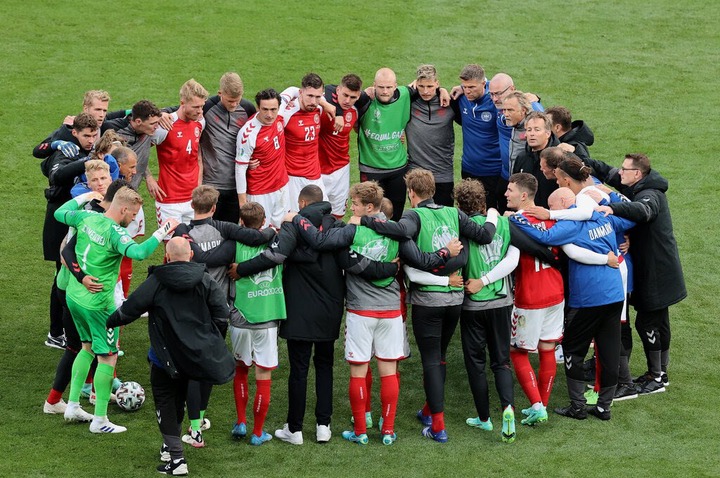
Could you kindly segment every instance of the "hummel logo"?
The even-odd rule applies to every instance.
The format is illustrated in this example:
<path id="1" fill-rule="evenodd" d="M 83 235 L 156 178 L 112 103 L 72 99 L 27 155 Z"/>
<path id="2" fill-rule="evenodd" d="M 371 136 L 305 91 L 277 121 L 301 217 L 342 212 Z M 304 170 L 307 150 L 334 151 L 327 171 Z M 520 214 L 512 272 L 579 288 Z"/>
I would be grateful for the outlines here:
<path id="1" fill-rule="evenodd" d="M 654 331 L 646 332 L 646 334 L 649 343 L 653 344 L 655 343 L 657 338 L 655 335 L 655 331 L 653 330 Z"/>
<path id="2" fill-rule="evenodd" d="M 182 138 L 182 131 L 178 131 L 177 134 L 177 138 Z"/>
<path id="3" fill-rule="evenodd" d="M 566 367 L 569 371 L 572 368 L 571 357 L 567 356 L 569 357 L 565 357 L 565 361 Z"/>
<path id="4" fill-rule="evenodd" d="M 298 120 L 298 126 L 303 127 L 304 125 L 304 120 Z"/>
<path id="5" fill-rule="evenodd" d="M 156 410 L 157 421 L 159 425 L 160 423 L 161 425 L 161 421 L 160 410 Z"/>
<path id="6" fill-rule="evenodd" d="M 269 136 L 265 136 L 267 137 L 264 137 L 264 141 L 267 142 L 269 142 Z"/>

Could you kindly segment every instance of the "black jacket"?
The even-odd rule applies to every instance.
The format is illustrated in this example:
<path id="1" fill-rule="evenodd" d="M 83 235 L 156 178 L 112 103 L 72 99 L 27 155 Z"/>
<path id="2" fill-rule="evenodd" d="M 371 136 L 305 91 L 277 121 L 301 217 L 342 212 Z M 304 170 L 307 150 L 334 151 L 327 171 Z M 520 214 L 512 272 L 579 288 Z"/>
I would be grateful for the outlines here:
<path id="1" fill-rule="evenodd" d="M 551 193 L 558 188 L 557 181 L 546 179 L 540 168 L 540 151 L 534 151 L 526 143 L 525 150 L 519 154 L 515 161 L 512 174 L 523 172 L 531 174 L 536 177 L 538 184 L 538 190 L 535 196 L 535 204 L 547 208 L 548 206 L 548 198 Z M 546 148 L 556 146 L 560 143 L 552 132 Z"/>
<path id="2" fill-rule="evenodd" d="M 614 170 L 606 182 L 617 188 L 632 200 L 631 202 L 620 202 L 609 204 L 615 215 L 635 221 L 637 225 L 629 231 L 630 241 L 630 253 L 633 261 L 634 287 L 630 300 L 637 310 L 650 311 L 662 309 L 679 302 L 687 296 L 683 273 L 673 229 L 668 202 L 665 193 L 668 188 L 668 181 L 654 170 L 631 187 L 621 187 L 618 171 Z"/>
<path id="3" fill-rule="evenodd" d="M 559 142 L 569 144 L 575 147 L 575 154 L 584 161 L 586 157 L 589 157 L 589 152 L 587 147 L 594 144 L 594 134 L 584 121 L 580 120 L 577 120 L 572 122 L 570 130 L 560 137 L 558 138 Z"/>
<path id="4" fill-rule="evenodd" d="M 234 377 L 235 362 L 226 345 L 217 323 L 227 322 L 229 314 L 226 296 L 205 270 L 205 265 L 191 262 L 171 262 L 166 264 L 150 267 L 148 277 L 118 310 L 107 319 L 107 327 L 114 327 L 133 322 L 145 311 L 149 312 L 148 329 L 152 350 L 166 372 L 173 378 L 183 377 L 213 384 L 224 384 Z"/>

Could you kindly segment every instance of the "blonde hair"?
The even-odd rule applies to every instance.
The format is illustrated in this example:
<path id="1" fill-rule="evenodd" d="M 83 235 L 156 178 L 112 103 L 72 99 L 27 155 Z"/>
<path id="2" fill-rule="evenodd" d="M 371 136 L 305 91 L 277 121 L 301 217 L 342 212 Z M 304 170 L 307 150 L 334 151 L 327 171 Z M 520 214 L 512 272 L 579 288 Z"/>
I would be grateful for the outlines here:
<path id="1" fill-rule="evenodd" d="M 244 90 L 244 86 L 241 77 L 237 73 L 233 72 L 227 72 L 221 77 L 219 89 L 221 93 L 227 94 L 229 96 L 234 98 L 243 96 Z"/>
<path id="2" fill-rule="evenodd" d="M 196 97 L 201 98 L 205 101 L 208 97 L 208 93 L 206 89 L 200 84 L 195 80 L 191 78 L 191 79 L 184 83 L 181 88 L 179 92 L 181 101 L 187 102 L 191 100 Z"/>
<path id="3" fill-rule="evenodd" d="M 85 171 L 86 175 L 89 173 L 97 171 L 103 171 L 109 174 L 109 165 L 101 160 L 89 160 L 85 162 Z"/>
<path id="4" fill-rule="evenodd" d="M 437 81 L 438 78 L 436 69 L 433 65 L 429 64 L 425 64 L 418 67 L 416 77 L 417 80 L 424 80 Z"/>
<path id="5" fill-rule="evenodd" d="M 103 159 L 104 155 L 109 153 L 119 145 L 115 143 L 120 143 L 121 147 L 125 145 L 125 141 L 119 136 L 115 130 L 107 129 L 100 139 L 95 145 L 94 149 L 91 155 L 92 159 Z"/>
<path id="6" fill-rule="evenodd" d="M 110 102 L 111 98 L 108 92 L 104 90 L 90 90 L 85 93 L 83 101 L 83 106 L 87 107 L 91 106 L 94 100 L 98 100 L 102 102 Z"/>
<path id="7" fill-rule="evenodd" d="M 374 209 L 379 209 L 381 205 L 384 194 L 383 188 L 375 181 L 367 181 L 355 184 L 349 189 L 349 196 L 352 198 L 358 198 L 363 205 L 371 204 Z"/>
<path id="8" fill-rule="evenodd" d="M 124 206 L 143 205 L 143 201 L 142 197 L 134 190 L 126 186 L 124 186 L 117 191 L 113 200 L 112 203 L 113 204 Z"/>

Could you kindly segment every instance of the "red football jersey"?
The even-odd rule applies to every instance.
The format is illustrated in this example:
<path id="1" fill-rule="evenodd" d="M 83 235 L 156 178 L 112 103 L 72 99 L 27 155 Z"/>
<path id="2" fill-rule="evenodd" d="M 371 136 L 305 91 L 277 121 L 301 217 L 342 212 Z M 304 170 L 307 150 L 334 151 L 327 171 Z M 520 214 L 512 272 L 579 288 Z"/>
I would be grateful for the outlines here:
<path id="1" fill-rule="evenodd" d="M 175 112 L 173 127 L 169 132 L 159 128 L 153 138 L 156 144 L 159 168 L 158 185 L 167 195 L 161 202 L 165 203 L 178 203 L 190 201 L 193 189 L 199 185 L 199 170 L 198 153 L 200 136 L 204 126 L 204 121 L 187 121 L 179 119 Z"/>
<path id="2" fill-rule="evenodd" d="M 521 252 L 519 263 L 515 273 L 516 280 L 515 289 L 515 306 L 524 309 L 537 309 L 546 308 L 558 304 L 564 300 L 564 289 L 562 276 L 558 270 L 527 253 Z M 525 216 L 531 224 L 541 224 L 544 229 L 552 227 L 556 221 L 552 220 L 540 220 L 536 218 Z M 554 253 L 558 253 L 557 248 L 553 248 Z"/>
<path id="3" fill-rule="evenodd" d="M 314 180 L 320 178 L 320 169 L 318 153 L 320 128 L 320 117 L 323 111 L 319 110 L 307 112 L 299 109 L 299 99 L 292 108 L 281 108 L 281 114 L 284 118 L 286 142 L 285 161 L 287 172 L 290 175 Z"/>
<path id="4" fill-rule="evenodd" d="M 275 192 L 289 182 L 285 164 L 285 140 L 283 119 L 278 115 L 275 121 L 272 125 L 267 126 L 260 123 L 254 114 L 239 131 L 237 139 L 236 170 L 236 182 L 239 194 L 245 192 L 252 195 L 257 195 Z M 244 171 L 243 166 L 248 164 L 251 159 L 260 161 L 260 165 L 255 169 Z M 240 174 L 246 174 L 247 187 L 246 191 L 240 190 L 241 179 Z"/>
<path id="5" fill-rule="evenodd" d="M 321 114 L 321 123 L 319 153 L 320 166 L 322 174 L 330 174 L 347 165 L 350 161 L 349 153 L 350 141 L 350 134 L 358 118 L 358 113 L 354 105 L 352 108 L 343 111 L 344 123 L 343 127 L 339 132 L 335 132 L 334 128 L 334 124 L 327 115 Z M 332 96 L 336 99 L 336 93 Z"/>

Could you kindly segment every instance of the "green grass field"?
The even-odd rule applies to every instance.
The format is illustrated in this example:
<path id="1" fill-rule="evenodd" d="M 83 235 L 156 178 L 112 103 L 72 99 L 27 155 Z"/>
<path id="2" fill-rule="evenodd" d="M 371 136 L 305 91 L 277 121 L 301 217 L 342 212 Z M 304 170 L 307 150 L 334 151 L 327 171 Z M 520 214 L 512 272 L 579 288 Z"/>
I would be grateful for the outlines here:
<path id="1" fill-rule="evenodd" d="M 43 415 L 42 407 L 61 352 L 42 345 L 48 326 L 48 295 L 54 268 L 42 259 L 41 235 L 46 181 L 30 151 L 69 114 L 77 113 L 85 90 L 103 88 L 112 94 L 111 110 L 128 107 L 143 97 L 162 105 L 176 104 L 179 86 L 192 76 L 214 92 L 222 72 L 239 71 L 250 99 L 261 88 L 294 86 L 307 71 L 316 71 L 330 84 L 352 70 L 369 84 L 377 67 L 393 67 L 400 83 L 410 82 L 419 63 L 435 63 L 444 85 L 454 84 L 463 65 L 478 62 L 492 75 L 502 70 L 512 75 L 520 89 L 539 93 L 545 106 L 564 105 L 593 128 L 597 143 L 590 149 L 593 156 L 618 166 L 625 152 L 644 151 L 670 183 L 669 197 L 690 296 L 672 309 L 673 339 L 670 388 L 666 393 L 615 404 L 610 423 L 590 418 L 583 423 L 551 415 L 548 423 L 534 429 L 519 427 L 516 444 L 501 444 L 498 432 L 488 433 L 466 427 L 463 420 L 474 413 L 458 340 L 451 345 L 446 412 L 450 442 L 444 446 L 421 438 L 414 413 L 423 401 L 418 356 L 404 363 L 395 447 L 383 447 L 375 430 L 366 449 L 344 442 L 338 435 L 348 426 L 347 371 L 338 341 L 333 440 L 325 445 L 314 444 L 313 395 L 310 391 L 303 447 L 273 441 L 258 449 L 230 439 L 234 410 L 231 385 L 216 388 L 208 414 L 214 426 L 206 434 L 207 448 L 186 450 L 192 476 L 465 476 L 494 475 L 581 476 L 720 476 L 718 449 L 720 413 L 713 399 L 720 385 L 716 317 L 720 304 L 720 252 L 715 237 L 719 230 L 716 220 L 698 220 L 702 209 L 714 205 L 717 144 L 712 138 L 720 41 L 718 8 L 713 2 L 656 0 L 651 2 L 531 1 L 516 5 L 498 1 L 338 2 L 138 2 L 4 2 L 4 40 L 0 50 L 0 77 L 5 105 L 0 111 L 0 144 L 2 223 L 0 292 L 0 426 L 6 441 L 0 459 L 0 476 L 151 476 L 161 441 L 150 402 L 133 415 L 111 408 L 111 418 L 130 429 L 119 436 L 92 436 L 85 426 L 65 425 L 61 417 Z M 123 332 L 125 355 L 119 362 L 120 376 L 149 386 L 145 322 L 138 321 Z M 281 427 L 285 417 L 287 366 L 282 342 L 281 366 L 275 375 L 267 430 Z M 561 369 L 550 406 L 568 400 Z M 645 370 L 638 339 L 631 367 L 637 375 Z M 161 259 L 156 257 L 136 266 L 136 284 L 142 280 L 144 267 Z M 527 406 L 523 393 L 516 386 L 517 408 Z M 492 386 L 493 420 L 501 421 Z"/>

